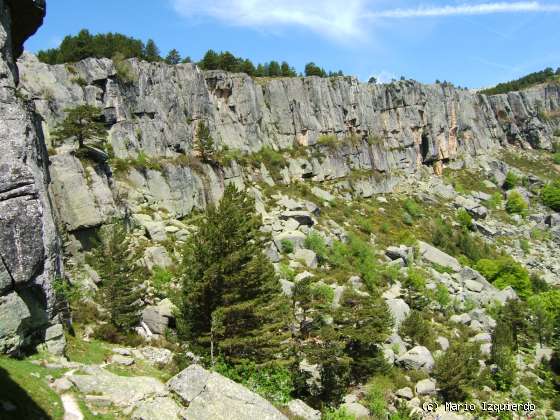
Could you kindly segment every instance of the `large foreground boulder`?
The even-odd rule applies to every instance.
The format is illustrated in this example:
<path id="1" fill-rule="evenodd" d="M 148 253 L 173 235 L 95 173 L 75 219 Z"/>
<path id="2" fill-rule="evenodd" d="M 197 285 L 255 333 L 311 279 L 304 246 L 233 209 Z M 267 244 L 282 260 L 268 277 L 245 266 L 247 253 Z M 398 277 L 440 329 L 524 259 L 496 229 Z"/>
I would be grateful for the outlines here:
<path id="1" fill-rule="evenodd" d="M 287 418 L 270 403 L 253 392 L 244 387 L 217 373 L 208 371 L 198 365 L 191 365 L 170 380 L 167 385 L 170 390 L 179 396 L 184 403 L 189 405 L 186 413 L 187 419 L 206 420 L 243 420 L 248 419 L 271 420 L 286 420 Z"/>
<path id="2" fill-rule="evenodd" d="M 429 372 L 433 369 L 435 362 L 433 357 L 430 351 L 426 347 L 418 346 L 413 348 L 406 353 L 402 356 L 397 359 L 396 363 L 406 369 L 417 370 L 423 370 Z"/>

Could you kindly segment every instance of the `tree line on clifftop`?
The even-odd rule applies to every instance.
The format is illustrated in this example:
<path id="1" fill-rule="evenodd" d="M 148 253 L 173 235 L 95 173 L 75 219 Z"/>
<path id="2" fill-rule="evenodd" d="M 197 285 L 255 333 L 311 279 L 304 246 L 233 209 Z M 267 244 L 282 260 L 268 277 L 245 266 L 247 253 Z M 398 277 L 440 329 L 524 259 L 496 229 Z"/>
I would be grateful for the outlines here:
<path id="1" fill-rule="evenodd" d="M 165 62 L 172 65 L 192 62 L 190 57 L 182 57 L 177 49 L 172 49 L 164 58 L 154 40 L 150 39 L 146 42 L 118 33 L 109 33 L 92 35 L 88 30 L 84 29 L 74 36 L 70 35 L 65 37 L 59 47 L 40 51 L 36 54 L 40 61 L 51 65 L 75 62 L 91 57 L 100 58 L 112 58 L 117 56 L 124 59 L 137 58 L 150 62 Z M 197 64 L 202 70 L 222 70 L 232 72 L 241 72 L 253 77 L 292 77 L 303 76 L 303 74 L 296 71 L 294 67 L 285 61 L 272 61 L 255 65 L 251 60 L 237 57 L 228 51 L 219 52 L 209 49 Z M 326 77 L 343 76 L 343 71 L 329 72 L 311 62 L 305 65 L 304 76 L 312 76 Z"/>

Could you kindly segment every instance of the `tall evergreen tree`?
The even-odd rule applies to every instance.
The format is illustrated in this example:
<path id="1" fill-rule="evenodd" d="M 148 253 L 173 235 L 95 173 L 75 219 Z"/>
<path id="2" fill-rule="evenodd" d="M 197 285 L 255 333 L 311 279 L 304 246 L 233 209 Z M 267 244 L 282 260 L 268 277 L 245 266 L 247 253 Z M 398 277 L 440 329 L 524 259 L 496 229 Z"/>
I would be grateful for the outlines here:
<path id="1" fill-rule="evenodd" d="M 102 120 L 102 114 L 101 109 L 90 105 L 81 105 L 74 108 L 69 108 L 65 109 L 66 115 L 65 119 L 56 126 L 52 136 L 54 141 L 57 142 L 72 138 L 78 142 L 80 148 L 83 148 L 86 140 L 104 140 L 107 134 L 107 130 Z"/>
<path id="2" fill-rule="evenodd" d="M 343 295 L 338 309 L 335 313 L 334 319 L 337 329 L 339 340 L 346 343 L 345 353 L 351 360 L 352 375 L 354 379 L 363 380 L 373 373 L 385 371 L 387 367 L 381 348 L 382 344 L 390 334 L 393 322 L 386 303 L 381 299 L 359 294 L 352 290 L 347 289 Z"/>
<path id="3" fill-rule="evenodd" d="M 100 236 L 99 244 L 93 250 L 87 260 L 95 269 L 102 280 L 100 289 L 101 303 L 108 310 L 110 323 L 120 331 L 125 333 L 130 332 L 132 328 L 138 324 L 140 316 L 140 301 L 141 291 L 138 286 L 140 281 L 145 275 L 145 269 L 137 262 L 142 258 L 140 254 L 133 249 L 126 228 L 122 222 L 117 222 L 111 226 L 107 226 Z"/>
<path id="4" fill-rule="evenodd" d="M 181 61 L 181 56 L 177 49 L 171 49 L 165 59 L 166 63 L 171 65 L 175 65 L 180 63 Z"/>
<path id="5" fill-rule="evenodd" d="M 279 284 L 272 265 L 262 251 L 266 237 L 260 230 L 262 219 L 255 213 L 254 200 L 231 184 L 226 189 L 219 206 L 210 206 L 199 223 L 197 233 L 188 240 L 183 253 L 182 299 L 179 329 L 181 336 L 200 348 L 208 351 L 212 349 L 231 364 L 249 359 L 258 363 L 270 360 L 273 354 L 281 351 L 283 341 L 286 337 L 286 302 L 280 297 Z"/>
<path id="6" fill-rule="evenodd" d="M 144 51 L 144 57 L 146 61 L 153 62 L 159 61 L 161 60 L 160 53 L 159 49 L 153 39 L 149 39 L 146 44 Z"/>

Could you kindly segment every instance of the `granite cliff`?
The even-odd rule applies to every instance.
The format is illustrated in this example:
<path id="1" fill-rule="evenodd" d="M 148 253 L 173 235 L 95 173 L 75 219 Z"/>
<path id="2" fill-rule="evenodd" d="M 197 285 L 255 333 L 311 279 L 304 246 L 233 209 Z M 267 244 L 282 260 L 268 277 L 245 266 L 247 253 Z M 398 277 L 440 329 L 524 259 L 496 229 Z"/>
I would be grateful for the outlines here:
<path id="1" fill-rule="evenodd" d="M 21 99 L 18 93 L 19 78 L 15 60 L 23 51 L 23 43 L 41 25 L 45 10 L 45 1 L 20 0 L 16 1 L 1 0 L 0 8 L 0 217 L 0 353 L 17 353 L 24 347 L 34 342 L 61 338 L 63 328 L 57 323 L 53 285 L 54 278 L 61 273 L 59 246 L 48 191 L 49 177 L 48 158 L 39 119 L 32 104 Z"/>
<path id="2" fill-rule="evenodd" d="M 218 147 L 252 154 L 266 147 L 284 152 L 289 157 L 276 180 L 284 183 L 304 179 L 340 182 L 340 187 L 362 197 L 392 190 L 400 178 L 426 169 L 440 175 L 444 166 L 459 167 L 490 150 L 509 145 L 549 150 L 555 123 L 544 117 L 560 109 L 560 87 L 554 84 L 537 86 L 526 91 L 488 97 L 447 85 L 423 85 L 411 80 L 382 85 L 364 84 L 349 76 L 325 79 L 316 77 L 267 80 L 253 79 L 243 74 L 231 74 L 220 71 L 202 71 L 192 64 L 171 65 L 133 60 L 115 63 L 107 59 L 89 59 L 73 64 L 50 66 L 39 62 L 27 53 L 19 62 L 23 85 L 22 93 L 32 99 L 42 120 L 51 162 L 54 195 L 61 218 L 69 232 L 99 225 L 123 209 L 123 202 L 134 211 L 142 204 L 160 206 L 178 218 L 220 197 L 226 182 L 244 183 L 261 180 L 270 181 L 270 167 L 246 168 L 234 161 L 221 169 L 192 161 L 192 147 L 198 120 L 208 123 Z M 71 154 L 71 144 L 52 146 L 48 134 L 64 114 L 64 109 L 86 102 L 102 108 L 110 131 L 110 151 L 116 160 L 146 158 L 158 163 L 157 168 L 128 169 L 117 178 L 109 166 L 81 162 Z M 330 145 L 320 140 L 330 135 Z"/>

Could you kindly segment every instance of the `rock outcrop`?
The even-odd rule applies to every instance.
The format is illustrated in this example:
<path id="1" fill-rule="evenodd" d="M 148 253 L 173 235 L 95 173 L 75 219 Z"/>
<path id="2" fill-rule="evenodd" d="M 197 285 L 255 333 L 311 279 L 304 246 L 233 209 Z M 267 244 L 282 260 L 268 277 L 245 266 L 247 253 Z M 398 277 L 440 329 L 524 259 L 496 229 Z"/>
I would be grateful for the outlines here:
<path id="1" fill-rule="evenodd" d="M 53 280 L 61 271 L 57 238 L 48 192 L 49 177 L 47 152 L 38 116 L 35 112 L 33 103 L 21 99 L 18 72 L 15 61 L 23 49 L 23 43 L 40 25 L 45 13 L 45 1 L 21 0 L 0 0 L 0 231 L 0 353 L 17 353 L 25 346 L 45 339 L 47 330 L 55 321 L 54 295 L 52 286 Z"/>
<path id="2" fill-rule="evenodd" d="M 73 64 L 49 66 L 26 53 L 19 62 L 25 94 L 34 99 L 47 134 L 63 116 L 65 108 L 86 103 L 102 107 L 109 130 L 110 151 L 119 160 L 150 159 L 158 165 L 142 169 L 128 167 L 119 178 L 108 168 L 77 163 L 67 156 L 69 145 L 54 149 L 53 189 L 58 193 L 72 188 L 76 195 L 89 196 L 91 211 L 79 217 L 62 202 L 59 206 L 62 220 L 70 232 L 101 224 L 118 211 L 118 202 L 125 201 L 132 210 L 142 203 L 160 207 L 179 218 L 218 199 L 226 183 L 233 182 L 240 186 L 258 179 L 269 184 L 305 179 L 340 182 L 340 187 L 362 197 L 392 191 L 403 177 L 425 167 L 439 175 L 445 165 L 463 161 L 509 143 L 536 148 L 550 148 L 555 123 L 541 117 L 560 108 L 560 87 L 554 84 L 537 86 L 526 91 L 488 97 L 446 84 L 423 85 L 413 81 L 401 81 L 386 85 L 364 84 L 351 77 L 323 78 L 285 78 L 263 81 L 241 74 L 232 74 L 220 71 L 202 71 L 192 64 L 171 66 L 164 63 L 149 63 L 133 59 L 117 63 L 107 59 L 89 59 Z M 248 170 L 234 162 L 224 168 L 199 163 L 191 151 L 199 120 L 207 123 L 218 146 L 245 153 L 256 152 L 264 147 L 287 151 L 291 157 L 272 180 L 270 169 L 261 164 Z M 107 187 L 113 191 L 114 201 L 107 196 Z M 361 175 L 341 180 L 353 172 Z M 47 135 L 47 146 L 53 147 Z"/>

